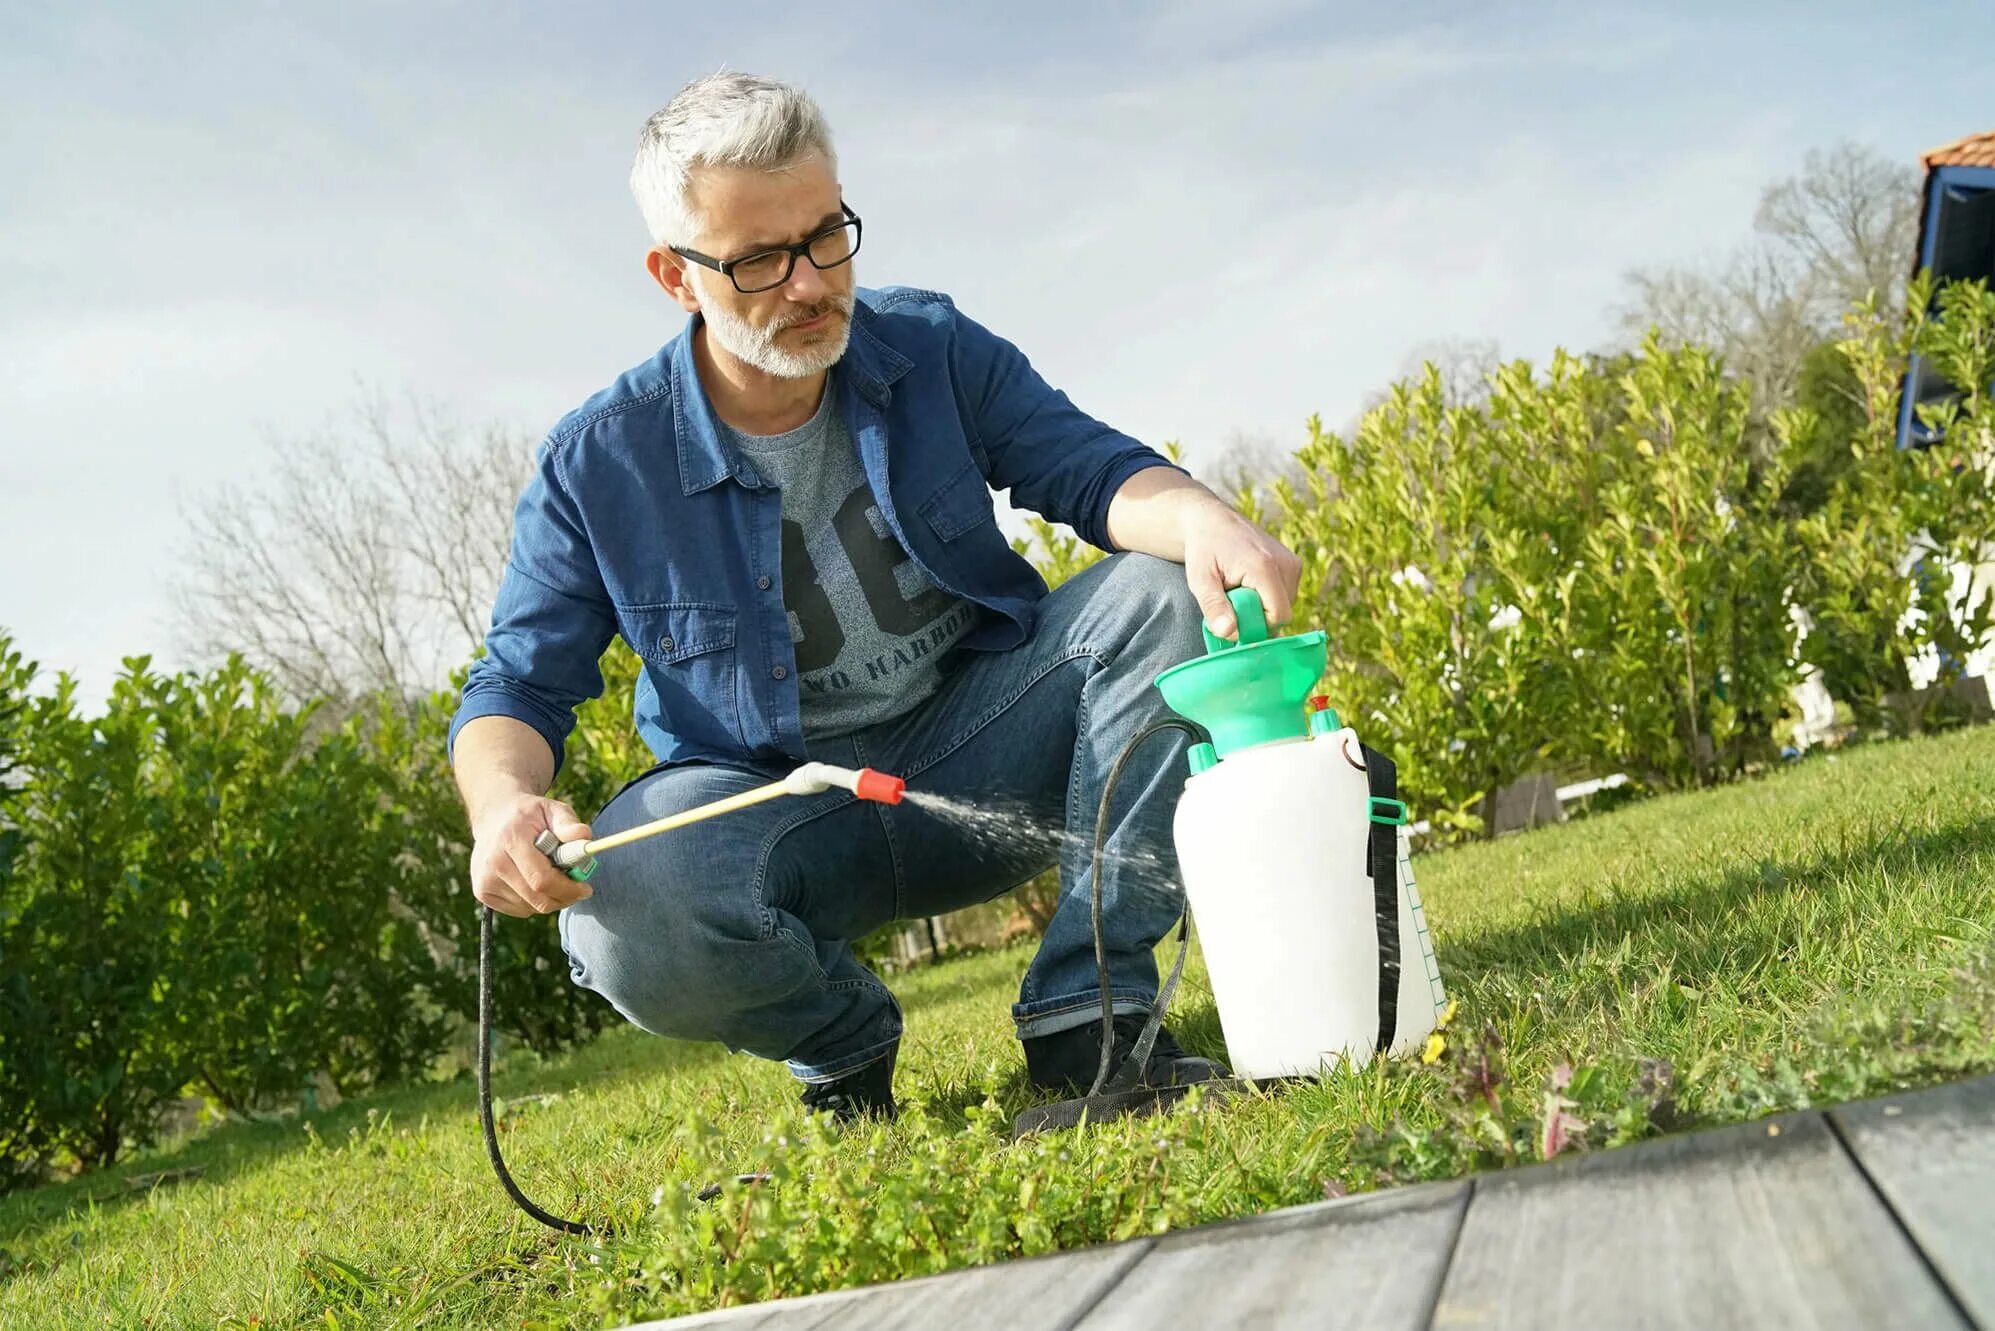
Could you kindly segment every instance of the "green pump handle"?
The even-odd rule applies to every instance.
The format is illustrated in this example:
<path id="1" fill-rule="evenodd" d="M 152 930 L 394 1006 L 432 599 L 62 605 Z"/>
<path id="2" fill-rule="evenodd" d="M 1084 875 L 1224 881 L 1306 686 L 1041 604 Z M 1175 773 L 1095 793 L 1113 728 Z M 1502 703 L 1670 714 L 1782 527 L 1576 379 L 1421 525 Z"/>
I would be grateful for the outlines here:
<path id="1" fill-rule="evenodd" d="M 1208 654 L 1238 645 L 1242 646 L 1265 640 L 1268 636 L 1265 612 L 1259 593 L 1252 587 L 1231 588 L 1226 594 L 1235 612 L 1237 640 L 1231 640 L 1215 635 L 1202 621 L 1201 628 Z"/>

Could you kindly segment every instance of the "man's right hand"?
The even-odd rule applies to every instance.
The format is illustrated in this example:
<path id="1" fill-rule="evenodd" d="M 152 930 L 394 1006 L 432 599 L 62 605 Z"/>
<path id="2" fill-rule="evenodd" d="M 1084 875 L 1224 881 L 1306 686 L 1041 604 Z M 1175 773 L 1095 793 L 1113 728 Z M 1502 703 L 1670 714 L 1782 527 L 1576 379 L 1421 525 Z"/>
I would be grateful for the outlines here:
<path id="1" fill-rule="evenodd" d="M 568 805 L 545 797 L 520 794 L 495 801 L 473 826 L 474 844 L 470 861 L 473 892 L 478 901 L 505 915 L 524 917 L 555 912 L 593 894 L 586 884 L 571 879 L 533 844 L 543 830 L 550 830 L 562 841 L 590 838 L 591 832 Z"/>

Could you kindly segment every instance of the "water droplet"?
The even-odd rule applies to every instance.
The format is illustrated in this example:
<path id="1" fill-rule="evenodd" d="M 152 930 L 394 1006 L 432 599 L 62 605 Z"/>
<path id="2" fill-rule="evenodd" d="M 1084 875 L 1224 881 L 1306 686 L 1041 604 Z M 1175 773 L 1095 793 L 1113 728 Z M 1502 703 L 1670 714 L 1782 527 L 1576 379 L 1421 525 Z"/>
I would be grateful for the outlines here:
<path id="1" fill-rule="evenodd" d="M 1084 874 L 1092 855 L 1095 829 L 1091 818 L 1083 828 L 1069 828 L 1047 811 L 1016 800 L 966 801 L 910 788 L 904 802 L 946 823 L 961 840 L 965 851 L 983 861 L 1051 867 L 1065 863 L 1077 880 Z M 1183 900 L 1175 852 L 1167 832 L 1145 839 L 1143 827 L 1127 824 L 1112 833 L 1102 849 L 1106 896 L 1111 900 L 1124 893 L 1137 897 L 1163 896 L 1175 902 Z"/>

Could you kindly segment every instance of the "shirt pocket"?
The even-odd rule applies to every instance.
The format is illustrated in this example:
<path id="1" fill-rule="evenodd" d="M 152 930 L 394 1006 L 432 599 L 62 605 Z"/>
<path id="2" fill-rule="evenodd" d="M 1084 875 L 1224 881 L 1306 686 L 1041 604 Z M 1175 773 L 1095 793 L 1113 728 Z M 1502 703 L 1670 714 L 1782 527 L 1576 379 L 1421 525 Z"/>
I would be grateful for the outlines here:
<path id="1" fill-rule="evenodd" d="M 646 666 L 646 674 L 656 690 L 662 728 L 688 742 L 734 748 L 744 743 L 737 645 L 737 610 L 732 606 L 708 602 L 682 601 L 619 606 L 619 616 L 626 639 Z"/>
<path id="2" fill-rule="evenodd" d="M 647 663 L 662 667 L 672 667 L 709 653 L 731 650 L 735 645 L 736 611 L 732 606 L 703 602 L 666 602 L 622 607 L 626 635 L 635 650 Z"/>
<path id="3" fill-rule="evenodd" d="M 950 542 L 986 523 L 995 523 L 995 513 L 991 495 L 983 474 L 973 460 L 967 460 L 955 473 L 919 504 L 917 511 L 924 521 L 942 541 Z"/>

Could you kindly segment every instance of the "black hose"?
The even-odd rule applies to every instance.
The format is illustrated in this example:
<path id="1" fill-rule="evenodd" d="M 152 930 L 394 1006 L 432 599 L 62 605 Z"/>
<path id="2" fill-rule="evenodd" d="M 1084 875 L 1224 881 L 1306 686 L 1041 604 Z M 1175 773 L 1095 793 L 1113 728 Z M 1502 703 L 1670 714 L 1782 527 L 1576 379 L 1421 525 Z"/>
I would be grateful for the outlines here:
<path id="1" fill-rule="evenodd" d="M 1206 732 L 1188 720 L 1167 716 L 1148 725 L 1128 742 L 1109 769 L 1100 800 L 1091 859 L 1092 921 L 1102 1012 L 1102 1038 L 1099 1070 L 1086 1098 L 1097 1097 L 1110 1082 L 1114 1040 L 1112 995 L 1102 931 L 1103 899 L 1102 876 L 1104 843 L 1111 810 L 1111 797 L 1124 767 L 1144 741 L 1171 728 L 1185 732 L 1196 742 L 1206 739 Z M 1142 1031 L 1123 1068 L 1124 1075 L 1116 1079 L 1116 1089 L 1132 1088 L 1145 1067 L 1164 1014 L 1181 975 L 1188 948 L 1189 915 L 1187 910 L 1181 915 L 1177 956 L 1168 979 L 1157 995 Z"/>
<path id="2" fill-rule="evenodd" d="M 491 1107 L 490 1084 L 490 1062 L 492 1021 L 491 954 L 495 911 L 487 904 L 482 911 L 479 951 L 479 977 L 477 1085 L 482 1126 L 489 1159 L 508 1195 L 525 1212 L 545 1225 L 573 1234 L 592 1235 L 596 1231 L 588 1225 L 554 1216 L 541 1208 L 524 1195 L 511 1176 L 502 1160 Z"/>

